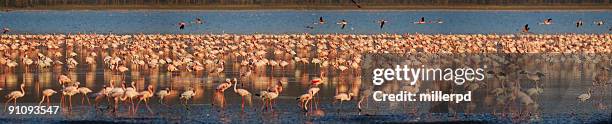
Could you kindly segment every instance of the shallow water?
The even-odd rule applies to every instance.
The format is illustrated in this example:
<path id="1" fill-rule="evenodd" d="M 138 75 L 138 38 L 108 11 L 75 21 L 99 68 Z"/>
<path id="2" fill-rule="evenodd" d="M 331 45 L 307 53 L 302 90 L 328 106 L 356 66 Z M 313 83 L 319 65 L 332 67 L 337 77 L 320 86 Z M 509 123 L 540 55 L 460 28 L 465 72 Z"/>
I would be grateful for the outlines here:
<path id="1" fill-rule="evenodd" d="M 432 11 L 346 11 L 342 10 L 330 11 L 302 11 L 280 10 L 256 10 L 252 11 L 20 11 L 0 12 L 0 27 L 10 27 L 13 33 L 118 33 L 123 34 L 146 33 L 236 33 L 240 34 L 263 33 L 339 33 L 362 34 L 391 33 L 461 34 L 489 34 L 493 33 L 508 34 L 519 33 L 524 24 L 529 24 L 533 33 L 544 33 L 548 34 L 565 33 L 609 33 L 612 16 L 612 12 L 607 10 L 595 11 Z M 190 23 L 184 30 L 179 30 L 177 24 L 182 21 L 187 22 L 194 22 L 196 18 L 202 18 L 205 23 L 201 24 Z M 443 24 L 413 24 L 421 17 L 425 17 L 427 21 L 433 21 L 439 18 L 443 20 Z M 336 23 L 345 18 L 349 23 L 345 29 L 341 29 Z M 546 18 L 553 18 L 553 25 L 539 25 Z M 388 21 L 383 30 L 377 23 L 381 18 Z M 315 24 L 320 16 L 324 17 L 327 23 L 323 25 Z M 578 19 L 583 19 L 584 26 L 576 28 L 575 24 Z M 602 20 L 606 22 L 603 26 L 598 26 L 593 23 L 597 20 Z M 310 25 L 315 29 L 309 29 L 305 27 Z"/>
<path id="2" fill-rule="evenodd" d="M 26 84 L 26 97 L 18 99 L 18 105 L 37 105 L 43 89 L 51 88 L 58 90 L 60 86 L 56 78 L 60 74 L 64 74 L 97 92 L 106 83 L 112 80 L 118 81 L 135 82 L 138 90 L 144 89 L 148 85 L 153 85 L 157 90 L 171 87 L 176 93 L 166 98 L 166 102 L 169 106 L 160 105 L 157 98 L 152 98 L 150 103 L 153 114 L 149 114 L 145 106 L 140 105 L 138 114 L 132 115 L 126 114 L 128 103 L 123 103 L 118 113 L 111 114 L 108 103 L 103 99 L 99 108 L 81 104 L 81 95 L 77 94 L 73 98 L 74 110 L 70 113 L 65 106 L 57 115 L 10 115 L 5 112 L 0 120 L 4 122 L 15 122 L 19 121 L 36 122 L 131 122 L 140 123 L 144 122 L 159 123 L 178 122 L 185 123 L 264 123 L 353 122 L 444 122 L 448 121 L 502 123 L 532 122 L 553 123 L 561 122 L 580 123 L 609 122 L 612 104 L 612 93 L 608 92 L 612 87 L 592 87 L 591 83 L 593 74 L 599 66 L 593 63 L 579 63 L 567 61 L 559 63 L 538 63 L 526 62 L 522 67 L 526 70 L 538 70 L 548 75 L 541 81 L 544 93 L 533 98 L 540 107 L 532 115 L 519 117 L 517 113 L 523 110 L 525 106 L 518 103 L 508 102 L 506 107 L 499 105 L 490 105 L 488 98 L 497 96 L 487 92 L 501 84 L 493 79 L 486 79 L 487 87 L 473 91 L 473 101 L 457 104 L 445 102 L 376 102 L 369 98 L 363 105 L 365 110 L 359 113 L 356 108 L 356 100 L 346 102 L 341 105 L 331 103 L 337 89 L 343 92 L 364 92 L 371 83 L 366 71 L 363 76 L 354 76 L 352 72 L 331 72 L 324 80 L 319 93 L 320 103 L 319 108 L 306 113 L 297 108 L 296 97 L 304 93 L 311 79 L 317 76 L 320 69 L 311 64 L 296 64 L 283 69 L 261 68 L 263 70 L 249 78 L 243 78 L 238 82 L 244 82 L 240 87 L 255 93 L 268 87 L 270 82 L 283 81 L 285 89 L 277 101 L 272 112 L 263 112 L 261 108 L 262 102 L 254 96 L 251 106 L 247 106 L 245 112 L 241 112 L 240 103 L 241 98 L 229 89 L 223 94 L 227 101 L 225 108 L 221 108 L 219 104 L 211 105 L 215 87 L 227 78 L 237 77 L 240 73 L 238 63 L 227 63 L 225 73 L 217 74 L 183 72 L 171 74 L 167 73 L 163 70 L 131 70 L 125 73 L 125 78 L 121 73 L 102 70 L 102 63 L 92 68 L 82 63 L 76 71 L 70 71 L 57 67 L 43 70 L 33 69 L 23 72 L 26 67 L 19 67 L 13 72 L 5 72 L 0 75 L 0 87 L 5 88 L 0 94 L 6 94 L 10 91 L 17 90 L 21 82 Z M 185 106 L 179 103 L 178 96 L 186 87 L 192 87 L 196 89 L 197 95 Z M 400 83 L 389 83 L 375 89 L 395 93 L 401 91 L 400 87 L 407 85 Z M 593 98 L 586 102 L 577 102 L 576 97 L 590 88 L 594 88 Z M 448 86 L 448 82 L 423 82 L 421 90 L 438 88 Z M 534 86 L 530 81 L 519 75 L 508 76 L 520 80 L 523 90 Z M 51 97 L 52 105 L 59 105 L 60 94 Z M 508 115 L 493 115 L 494 110 Z M 460 93 L 462 86 L 455 86 Z M 471 104 L 478 107 L 470 108 Z M 600 108 L 601 104 L 607 108 Z"/>

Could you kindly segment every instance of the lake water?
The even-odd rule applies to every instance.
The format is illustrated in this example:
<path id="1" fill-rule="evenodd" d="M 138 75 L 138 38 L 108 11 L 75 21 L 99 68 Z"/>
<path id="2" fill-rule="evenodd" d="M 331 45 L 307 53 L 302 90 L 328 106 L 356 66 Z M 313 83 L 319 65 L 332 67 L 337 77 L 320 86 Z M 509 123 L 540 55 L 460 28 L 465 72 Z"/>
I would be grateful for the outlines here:
<path id="1" fill-rule="evenodd" d="M 0 118 L 0 122 L 72 122 L 79 123 L 100 122 L 169 123 L 177 122 L 190 123 L 281 123 L 406 122 L 440 122 L 451 121 L 517 123 L 535 122 L 552 123 L 564 122 L 577 123 L 604 122 L 611 119 L 612 109 L 612 92 L 609 92 L 612 85 L 605 87 L 592 87 L 593 76 L 601 64 L 584 62 L 568 61 L 552 63 L 527 61 L 533 59 L 514 63 L 526 70 L 545 72 L 546 76 L 540 82 L 544 92 L 533 98 L 540 107 L 530 116 L 525 116 L 520 119 L 514 118 L 525 106 L 518 101 L 506 102 L 499 102 L 490 91 L 502 85 L 500 80 L 492 79 L 485 80 L 487 86 L 474 91 L 474 101 L 457 104 L 445 102 L 376 102 L 369 98 L 365 104 L 364 111 L 360 113 L 355 109 L 357 99 L 340 105 L 331 103 L 336 90 L 347 92 L 362 92 L 372 85 L 369 75 L 354 76 L 352 72 L 327 71 L 312 64 L 291 64 L 286 68 L 281 69 L 268 66 L 260 68 L 261 72 L 254 74 L 249 78 L 240 79 L 241 87 L 255 93 L 268 87 L 271 82 L 281 81 L 286 82 L 284 91 L 276 102 L 275 112 L 261 112 L 261 100 L 254 97 L 252 106 L 241 112 L 240 105 L 241 98 L 229 89 L 224 95 L 216 94 L 214 88 L 227 78 L 238 77 L 245 70 L 233 61 L 237 58 L 228 58 L 224 73 L 218 74 L 187 72 L 168 73 L 165 69 L 155 70 L 141 70 L 131 69 L 124 74 L 104 69 L 102 58 L 98 58 L 97 66 L 82 64 L 75 70 L 68 71 L 65 66 L 57 66 L 47 69 L 26 68 L 20 63 L 14 70 L 8 70 L 2 66 L 0 76 L 0 95 L 4 96 L 10 92 L 19 89 L 20 84 L 25 83 L 26 96 L 18 100 L 18 105 L 38 105 L 42 90 L 49 88 L 59 91 L 61 87 L 56 79 L 60 74 L 64 74 L 97 92 L 111 80 L 131 82 L 135 81 L 137 89 L 143 89 L 148 85 L 154 86 L 157 90 L 172 87 L 175 93 L 165 98 L 169 107 L 160 105 L 157 98 L 152 98 L 150 104 L 154 114 L 149 114 L 142 104 L 137 115 L 127 115 L 127 103 L 123 103 L 118 113 L 112 115 L 106 110 L 97 113 L 95 107 L 81 104 L 81 94 L 73 96 L 74 111 L 70 112 L 64 109 L 56 115 L 11 115 L 4 112 Z M 343 33 L 366 34 L 389 32 L 390 33 L 418 33 L 445 34 L 458 33 L 462 34 L 481 33 L 517 33 L 522 26 L 528 23 L 534 33 L 608 33 L 609 23 L 599 26 L 592 24 L 594 20 L 612 20 L 612 11 L 297 11 L 263 10 L 261 11 L 13 11 L 0 13 L 0 27 L 10 27 L 15 34 L 34 33 L 65 33 L 69 32 L 100 33 L 110 32 L 131 34 L 138 33 L 246 33 Z M 320 107 L 305 113 L 298 109 L 295 97 L 305 93 L 309 86 L 309 81 L 318 75 L 322 70 L 329 73 L 320 87 Z M 447 85 L 448 82 L 439 83 L 423 82 L 421 93 L 427 89 L 442 89 L 463 92 L 463 86 Z M 535 87 L 532 82 L 515 70 L 507 72 L 508 77 L 520 82 L 522 91 Z M 179 103 L 180 94 L 188 86 L 196 89 L 197 94 L 188 105 L 189 109 Z M 400 92 L 405 85 L 397 82 L 373 89 L 393 93 Z M 431 19 L 442 18 L 445 23 L 417 25 L 412 23 L 422 16 Z M 179 30 L 176 24 L 181 21 L 193 21 L 197 16 L 205 20 L 203 25 L 190 24 L 183 30 Z M 211 105 L 213 96 L 221 96 L 227 99 L 227 104 L 224 109 Z M 585 102 L 577 102 L 576 97 L 590 89 L 594 90 L 592 100 Z M 335 22 L 340 19 L 349 20 L 349 25 L 343 31 Z M 379 29 L 375 21 L 382 18 L 389 21 L 384 29 Z M 544 18 L 553 18 L 553 25 L 538 25 Z M 78 55 L 85 55 L 91 51 L 80 47 L 75 49 Z M 59 105 L 60 94 L 51 97 L 52 105 Z M 576 28 L 574 22 L 580 18 L 585 22 L 583 27 Z M 315 24 L 322 15 L 329 23 L 322 25 Z M 98 50 L 100 54 L 117 52 L 121 49 Z M 315 51 L 314 47 L 296 54 L 301 55 Z M 78 63 L 84 63 L 84 56 L 77 56 Z M 101 106 L 109 106 L 106 100 L 102 100 Z M 493 111 L 511 115 L 493 115 Z M 57 49 L 62 53 L 67 53 L 66 49 Z M 314 29 L 308 29 L 304 27 L 313 25 Z M 429 60 L 432 64 L 440 60 Z"/>
<path id="2" fill-rule="evenodd" d="M 545 33 L 549 34 L 562 33 L 609 33 L 612 16 L 612 11 L 603 10 L 599 11 L 352 11 L 348 10 L 326 11 L 259 10 L 252 11 L 20 11 L 0 12 L 0 27 L 9 27 L 15 33 L 107 33 L 111 32 L 123 34 L 146 33 L 237 33 L 241 34 L 260 33 L 340 33 L 363 34 L 386 33 L 416 33 L 439 34 L 456 34 L 493 33 L 510 34 L 519 32 L 524 24 L 529 24 L 533 33 Z M 421 17 L 425 17 L 427 21 L 433 21 L 439 18 L 445 23 L 438 24 L 413 24 Z M 336 23 L 343 19 L 347 20 L 348 24 L 345 29 L 341 29 Z M 388 21 L 384 28 L 380 29 L 377 23 L 381 18 Z M 179 30 L 177 24 L 182 21 L 189 22 L 184 30 Z M 539 25 L 547 18 L 553 18 L 553 25 Z M 315 24 L 322 15 L 327 23 L 322 25 Z M 583 20 L 584 26 L 578 28 L 574 25 L 578 19 Z M 196 18 L 204 19 L 204 24 L 189 23 L 194 22 Z M 599 26 L 593 24 L 598 20 L 603 20 L 606 24 Z M 313 29 L 307 28 L 307 26 L 314 27 Z"/>
<path id="3" fill-rule="evenodd" d="M 504 81 L 490 76 L 482 82 L 487 85 L 473 91 L 472 102 L 464 102 L 457 104 L 449 102 L 377 102 L 370 98 L 363 103 L 364 111 L 358 112 L 356 108 L 357 100 L 349 101 L 341 105 L 331 102 L 336 91 L 358 93 L 361 99 L 367 90 L 378 90 L 388 93 L 397 93 L 404 90 L 406 83 L 391 82 L 372 88 L 371 75 L 364 70 L 358 77 L 351 71 L 340 72 L 319 68 L 312 64 L 292 64 L 286 68 L 259 68 L 260 71 L 248 78 L 242 78 L 240 87 L 256 93 L 267 88 L 271 82 L 283 81 L 285 89 L 278 99 L 273 112 L 265 112 L 261 109 L 262 101 L 253 95 L 252 106 L 247 106 L 244 113 L 240 107 L 241 98 L 230 89 L 222 94 L 217 94 L 214 88 L 227 78 L 238 78 L 244 68 L 233 62 L 227 64 L 225 72 L 220 74 L 209 74 L 205 72 L 181 72 L 169 73 L 164 70 L 130 70 L 123 74 L 103 69 L 104 65 L 100 64 L 93 66 L 82 64 L 76 70 L 70 71 L 60 66 L 40 70 L 31 68 L 26 73 L 24 67 L 20 66 L 12 72 L 5 70 L 0 76 L 0 87 L 5 88 L 0 94 L 7 94 L 11 91 L 18 90 L 21 83 L 26 85 L 26 97 L 19 99 L 17 105 L 38 105 L 42 90 L 49 88 L 58 90 L 61 86 L 56 79 L 60 74 L 65 74 L 82 85 L 97 91 L 111 80 L 130 82 L 134 81 L 137 89 L 141 90 L 152 84 L 155 89 L 172 88 L 174 93 L 166 98 L 167 106 L 161 105 L 156 97 L 151 99 L 150 104 L 154 114 L 150 114 L 142 104 L 137 114 L 131 115 L 127 113 L 128 103 L 122 103 L 119 112 L 114 114 L 109 113 L 110 110 L 81 103 L 81 93 L 73 97 L 74 110 L 70 113 L 65 105 L 57 115 L 20 115 L 4 114 L 0 121 L 9 122 L 23 121 L 31 123 L 42 122 L 72 122 L 76 123 L 95 122 L 172 123 L 176 122 L 187 123 L 240 123 L 244 122 L 271 123 L 287 123 L 298 122 L 302 123 L 343 122 L 436 122 L 455 121 L 501 123 L 534 122 L 555 123 L 561 121 L 572 123 L 581 123 L 604 122 L 610 119 L 612 108 L 612 92 L 608 92 L 611 85 L 600 87 L 592 86 L 593 77 L 601 66 L 591 62 L 580 62 L 572 61 L 545 63 L 538 59 L 527 59 L 523 62 L 517 62 L 524 70 L 544 72 L 546 76 L 539 82 L 544 93 L 531 97 L 539 107 L 535 109 L 529 109 L 518 100 L 502 102 L 495 100 L 501 96 L 497 96 L 490 91 L 503 85 L 509 86 L 508 82 L 517 81 L 521 83 L 521 92 L 536 86 L 530 80 L 516 71 L 505 70 L 506 67 L 493 69 L 491 71 L 504 72 L 508 74 L 508 81 Z M 309 82 L 322 71 L 330 73 L 323 80 L 324 84 L 320 85 L 321 90 L 318 95 L 320 99 L 319 107 L 308 112 L 301 111 L 297 106 L 296 97 L 306 92 L 309 87 Z M 448 82 L 437 82 L 427 81 L 421 83 L 420 94 L 427 89 L 449 92 L 465 93 L 464 86 L 458 86 Z M 179 102 L 180 93 L 187 87 L 195 88 L 197 94 L 186 107 Z M 592 98 L 586 102 L 577 102 L 576 97 L 590 89 L 594 90 Z M 228 101 L 224 109 L 211 103 L 224 97 Z M 59 105 L 60 94 L 51 97 L 52 105 Z M 376 61 L 385 63 L 385 59 L 374 59 L 366 57 L 364 61 Z M 110 103 L 102 98 L 101 107 L 110 107 Z M 518 112 L 531 112 L 531 115 L 517 116 Z M 448 59 L 426 62 L 431 65 Z M 493 115 L 494 112 L 509 114 L 507 115 Z M 469 67 L 478 67 L 478 65 L 469 65 Z M 553 57 L 557 60 L 565 59 Z"/>

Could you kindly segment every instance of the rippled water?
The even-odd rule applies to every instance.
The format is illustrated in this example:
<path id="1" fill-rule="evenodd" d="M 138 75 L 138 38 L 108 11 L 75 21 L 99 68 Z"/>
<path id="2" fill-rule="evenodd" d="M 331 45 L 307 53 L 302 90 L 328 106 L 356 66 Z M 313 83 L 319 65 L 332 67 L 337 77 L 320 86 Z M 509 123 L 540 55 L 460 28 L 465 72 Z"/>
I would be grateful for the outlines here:
<path id="1" fill-rule="evenodd" d="M 554 123 L 560 121 L 579 123 L 584 122 L 595 122 L 609 120 L 612 104 L 612 93 L 607 91 L 612 87 L 592 87 L 592 77 L 601 66 L 593 63 L 577 63 L 573 61 L 557 63 L 532 62 L 521 63 L 523 70 L 540 71 L 547 74 L 541 81 L 544 93 L 533 98 L 538 103 L 537 116 L 532 115 L 522 120 L 508 116 L 492 115 L 495 111 L 502 113 L 516 113 L 527 110 L 519 103 L 508 102 L 504 108 L 504 103 L 497 103 L 493 100 L 497 97 L 488 91 L 501 86 L 500 82 L 493 78 L 485 80 L 487 86 L 474 91 L 473 102 L 466 102 L 458 104 L 443 102 L 376 102 L 369 98 L 363 105 L 365 110 L 359 113 L 356 108 L 356 100 L 342 104 L 332 104 L 332 99 L 336 91 L 361 93 L 372 85 L 365 71 L 363 76 L 354 76 L 355 72 L 345 72 L 329 71 L 328 77 L 323 78 L 324 83 L 319 94 L 321 100 L 319 109 L 306 112 L 299 111 L 295 98 L 305 92 L 311 79 L 317 76 L 321 69 L 311 64 L 292 64 L 287 68 L 261 68 L 261 71 L 249 78 L 239 79 L 244 84 L 239 86 L 254 93 L 267 88 L 271 82 L 282 81 L 286 82 L 284 91 L 276 102 L 274 112 L 262 112 L 260 100 L 254 97 L 252 106 L 241 112 L 240 105 L 241 98 L 229 89 L 223 96 L 227 99 L 227 105 L 224 109 L 217 105 L 211 105 L 213 96 L 218 96 L 213 89 L 221 82 L 227 78 L 238 77 L 241 71 L 238 63 L 227 63 L 225 73 L 219 74 L 180 72 L 171 74 L 162 69 L 158 70 L 129 70 L 124 77 L 121 73 L 104 70 L 102 64 L 92 67 L 82 63 L 76 71 L 69 71 L 59 66 L 47 70 L 29 69 L 25 72 L 25 67 L 21 66 L 12 72 L 5 72 L 0 75 L 0 87 L 5 89 L 1 94 L 6 94 L 10 91 L 17 90 L 22 82 L 26 84 L 26 97 L 19 99 L 18 105 L 36 105 L 40 99 L 42 90 L 49 88 L 57 90 L 61 87 L 56 79 L 59 74 L 64 74 L 97 92 L 103 85 L 111 80 L 128 82 L 135 81 L 137 89 L 143 89 L 148 85 L 153 85 L 155 89 L 172 88 L 176 93 L 166 98 L 167 103 L 171 106 L 160 105 L 157 98 L 152 98 L 150 106 L 155 114 L 149 114 L 145 107 L 141 106 L 137 115 L 127 115 L 127 104 L 123 104 L 118 113 L 110 114 L 108 110 L 81 104 L 81 98 L 80 93 L 72 98 L 75 109 L 71 112 L 67 111 L 66 107 L 56 115 L 14 115 L 4 114 L 0 121 L 11 122 L 22 119 L 32 122 L 42 121 L 63 122 L 179 122 L 192 123 L 215 122 L 228 122 L 237 123 L 245 121 L 256 122 L 288 123 L 297 122 L 413 122 L 450 121 L 483 122 L 539 122 Z M 429 89 L 435 89 L 446 90 L 455 89 L 460 92 L 463 86 L 454 86 L 447 82 L 423 82 L 420 90 Z M 192 87 L 196 89 L 197 94 L 187 107 L 180 104 L 178 100 L 179 94 L 184 91 L 185 87 Z M 389 83 L 374 89 L 387 92 L 396 93 L 402 90 L 403 83 Z M 508 73 L 510 78 L 517 78 L 521 83 L 523 90 L 535 86 L 522 75 Z M 594 94 L 591 100 L 584 102 L 577 102 L 576 97 L 580 94 L 584 93 L 590 88 L 594 88 Z M 59 105 L 60 96 L 56 94 L 51 98 L 53 105 Z M 104 99 L 100 107 L 109 107 Z M 601 104 L 607 108 L 599 108 Z"/>
<path id="2" fill-rule="evenodd" d="M 90 33 L 126 33 L 130 34 L 139 33 L 238 33 L 242 34 L 259 33 L 342 33 L 363 34 L 386 33 L 407 33 L 450 34 L 498 33 L 507 34 L 518 33 L 524 24 L 529 24 L 533 33 L 609 33 L 612 12 L 607 10 L 595 11 L 348 11 L 339 10 L 333 11 L 302 11 L 280 10 L 255 10 L 253 11 L 20 11 L 0 12 L 0 27 L 10 27 L 14 33 Z M 182 21 L 187 22 L 194 22 L 196 18 L 202 18 L 205 23 L 201 24 L 189 23 L 185 30 L 179 30 L 177 24 Z M 425 17 L 427 21 L 433 21 L 439 18 L 445 23 L 439 24 L 413 24 L 421 17 Z M 345 29 L 341 29 L 336 23 L 345 18 L 349 23 Z M 388 21 L 383 30 L 379 28 L 377 22 L 380 18 Z M 553 18 L 553 25 L 539 25 L 545 18 Z M 321 15 L 328 22 L 323 25 L 314 24 Z M 584 20 L 584 26 L 576 28 L 575 24 L 578 19 Z M 606 23 L 600 27 L 592 22 L 602 20 Z M 305 27 L 310 25 L 315 29 L 309 29 Z"/>

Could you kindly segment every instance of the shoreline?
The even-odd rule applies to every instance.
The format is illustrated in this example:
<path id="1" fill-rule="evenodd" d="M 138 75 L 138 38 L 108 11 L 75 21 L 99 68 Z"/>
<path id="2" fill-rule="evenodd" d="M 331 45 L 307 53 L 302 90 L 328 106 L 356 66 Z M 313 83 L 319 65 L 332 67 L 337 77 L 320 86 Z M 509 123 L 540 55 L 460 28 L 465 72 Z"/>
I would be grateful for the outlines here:
<path id="1" fill-rule="evenodd" d="M 313 5 L 239 5 L 201 5 L 191 6 L 169 5 L 160 6 L 158 5 L 116 5 L 112 6 L 96 5 L 54 5 L 56 6 L 34 7 L 28 7 L 24 8 L 14 7 L 7 7 L 3 9 L 3 11 L 26 10 L 591 10 L 608 11 L 612 10 L 612 6 L 600 5 L 511 5 L 507 6 L 493 5 L 468 5 L 446 6 L 418 5 L 373 5 L 371 6 L 365 5 L 361 8 L 349 5 L 323 5 L 319 6 Z"/>

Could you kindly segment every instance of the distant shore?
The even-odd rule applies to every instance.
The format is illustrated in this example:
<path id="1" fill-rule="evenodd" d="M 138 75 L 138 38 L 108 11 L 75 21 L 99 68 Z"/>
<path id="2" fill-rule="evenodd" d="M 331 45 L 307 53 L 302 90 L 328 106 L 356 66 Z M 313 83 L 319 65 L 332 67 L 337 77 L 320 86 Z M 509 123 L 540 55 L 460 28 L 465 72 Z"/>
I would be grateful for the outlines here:
<path id="1" fill-rule="evenodd" d="M 106 5 L 61 5 L 45 6 L 23 7 L 24 8 L 16 7 L 9 7 L 3 8 L 4 11 L 19 10 L 277 10 L 275 9 L 282 10 L 612 10 L 612 6 L 604 4 L 605 5 L 529 5 L 511 5 L 507 6 L 495 5 L 468 5 L 446 6 L 418 5 L 362 5 L 362 9 L 355 6 L 349 5 L 196 5 L 192 6 L 176 5 L 114 5 L 110 6 Z"/>

